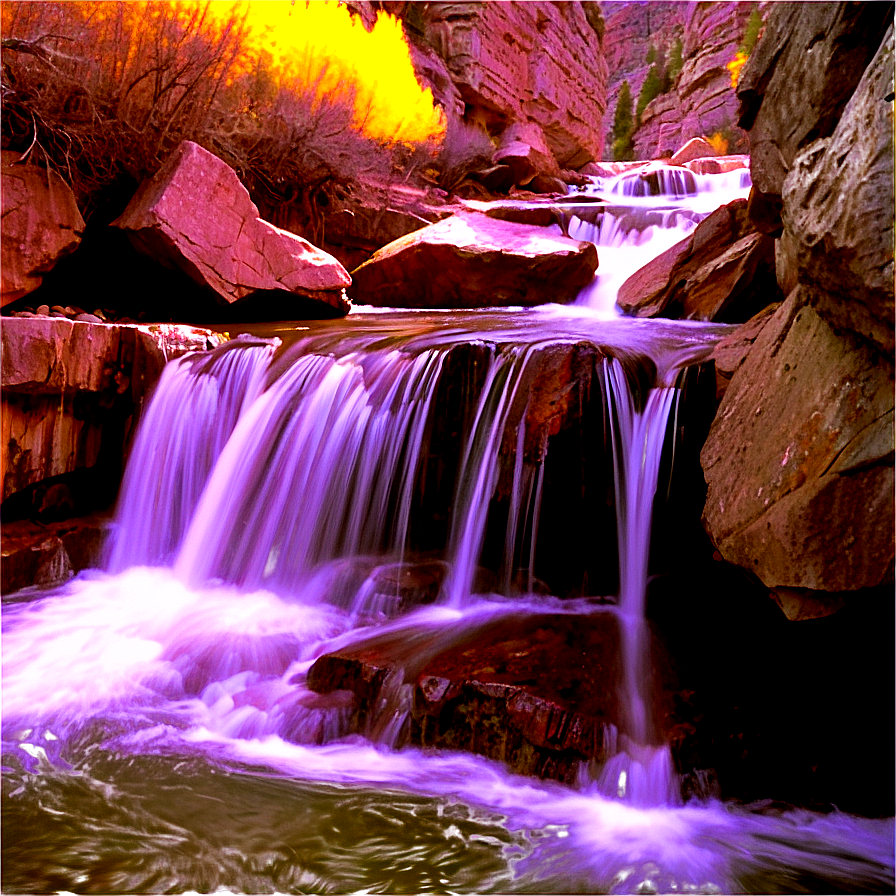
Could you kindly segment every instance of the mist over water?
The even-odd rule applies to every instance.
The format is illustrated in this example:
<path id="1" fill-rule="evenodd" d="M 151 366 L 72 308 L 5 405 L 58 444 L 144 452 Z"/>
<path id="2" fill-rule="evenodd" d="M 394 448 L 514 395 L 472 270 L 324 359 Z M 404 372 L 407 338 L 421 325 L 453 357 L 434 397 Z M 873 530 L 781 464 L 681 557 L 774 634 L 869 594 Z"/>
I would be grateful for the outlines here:
<path id="1" fill-rule="evenodd" d="M 622 319 L 585 296 L 578 307 L 481 313 L 365 314 L 291 333 L 289 348 L 254 339 L 169 365 L 141 427 L 123 489 L 107 570 L 86 573 L 54 591 L 6 600 L 3 615 L 3 892 L 368 892 L 569 893 L 888 892 L 893 888 L 893 821 L 806 812 L 769 803 L 740 806 L 708 798 L 683 802 L 668 747 L 654 745 L 644 614 L 651 509 L 680 367 L 706 358 L 726 326 Z M 519 776 L 482 757 L 404 745 L 401 693 L 367 736 L 351 732 L 352 697 L 344 691 L 322 696 L 307 687 L 307 674 L 317 657 L 361 640 L 384 637 L 401 644 L 410 664 L 497 620 L 538 613 L 613 614 L 622 622 L 622 703 L 616 751 L 602 769 L 583 769 L 577 787 Z M 614 459 L 620 578 L 615 603 L 510 593 L 511 574 L 521 565 L 531 593 L 543 480 L 515 465 L 498 593 L 475 587 L 500 439 L 527 368 L 541 347 L 590 340 L 607 350 L 599 376 Z M 431 604 L 407 609 L 383 583 L 407 560 L 414 521 L 411 504 L 429 427 L 439 412 L 433 392 L 450 348 L 471 343 L 483 346 L 485 371 L 462 454 L 443 563 L 448 572 Z M 640 243 L 641 257 L 693 226 L 707 189 L 663 198 L 682 207 Z M 640 356 L 656 367 L 657 388 L 636 400 L 624 365 Z M 620 220 L 607 218 L 598 242 L 604 268 L 604 239 L 630 249 Z M 621 194 L 604 184 L 596 188 L 633 207 L 658 199 Z"/>

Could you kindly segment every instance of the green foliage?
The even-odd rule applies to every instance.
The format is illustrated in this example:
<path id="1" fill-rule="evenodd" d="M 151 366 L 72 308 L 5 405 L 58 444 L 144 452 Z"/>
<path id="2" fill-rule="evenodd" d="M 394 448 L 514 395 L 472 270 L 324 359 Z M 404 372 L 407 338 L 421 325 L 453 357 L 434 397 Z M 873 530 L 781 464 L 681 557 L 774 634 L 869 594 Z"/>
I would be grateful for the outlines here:
<path id="1" fill-rule="evenodd" d="M 636 108 L 636 120 L 639 125 L 644 111 L 651 101 L 664 92 L 665 86 L 665 82 L 664 73 L 658 62 L 651 66 L 651 67 L 639 93 Z"/>
<path id="2" fill-rule="evenodd" d="M 613 161 L 625 161 L 632 160 L 634 152 L 632 140 L 634 128 L 634 121 L 632 105 L 632 97 L 629 82 L 625 79 L 621 87 L 616 106 L 613 128 L 611 133 L 612 143 Z"/>
<path id="3" fill-rule="evenodd" d="M 657 53 L 656 47 L 651 43 L 649 46 L 646 56 L 645 61 L 647 65 L 651 65 L 656 61 Z"/>
<path id="4" fill-rule="evenodd" d="M 739 49 L 744 55 L 749 56 L 752 52 L 759 38 L 763 23 L 762 16 L 758 7 L 754 5 L 749 18 L 747 22 L 743 39 Z"/>
<path id="5" fill-rule="evenodd" d="M 678 38 L 673 45 L 669 61 L 666 72 L 666 78 L 670 88 L 673 86 L 681 71 L 683 66 L 683 44 L 681 38 Z"/>

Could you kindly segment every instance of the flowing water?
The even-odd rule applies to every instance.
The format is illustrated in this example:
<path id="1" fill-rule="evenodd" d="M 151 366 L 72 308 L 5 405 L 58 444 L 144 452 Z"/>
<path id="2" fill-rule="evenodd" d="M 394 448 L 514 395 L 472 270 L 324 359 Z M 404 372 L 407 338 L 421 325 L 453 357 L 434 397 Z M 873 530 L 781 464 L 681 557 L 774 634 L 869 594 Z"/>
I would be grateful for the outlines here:
<path id="1" fill-rule="evenodd" d="M 724 198 L 706 178 L 664 186 L 672 195 L 644 199 L 621 181 L 593 186 L 620 209 L 569 226 L 598 243 L 603 271 L 574 307 L 468 313 L 353 312 L 344 322 L 274 327 L 284 343 L 249 337 L 207 355 L 169 363 L 140 428 L 124 483 L 106 570 L 87 572 L 57 590 L 6 599 L 3 616 L 3 892 L 444 892 L 886 892 L 893 887 L 892 822 L 706 799 L 683 802 L 668 748 L 656 745 L 644 610 L 651 515 L 667 430 L 677 408 L 679 370 L 706 358 L 724 326 L 621 319 L 612 306 L 620 278 L 683 235 Z M 621 626 L 620 714 L 614 756 L 575 787 L 515 775 L 497 763 L 468 754 L 414 748 L 403 739 L 402 684 L 366 737 L 350 731 L 351 702 L 342 691 L 326 697 L 307 688 L 307 672 L 318 657 L 372 635 L 392 637 L 415 663 L 468 630 L 521 613 L 585 614 L 613 612 Z M 611 606 L 533 593 L 545 464 L 524 462 L 525 426 L 513 434 L 504 540 L 490 588 L 476 585 L 509 427 L 542 351 L 586 342 L 602 348 L 597 376 L 613 463 L 620 589 Z M 432 438 L 445 409 L 439 387 L 456 351 L 473 346 L 480 372 L 460 434 L 449 518 L 443 523 L 435 589 L 420 606 L 406 607 L 395 584 L 420 546 L 420 491 L 433 464 Z"/>

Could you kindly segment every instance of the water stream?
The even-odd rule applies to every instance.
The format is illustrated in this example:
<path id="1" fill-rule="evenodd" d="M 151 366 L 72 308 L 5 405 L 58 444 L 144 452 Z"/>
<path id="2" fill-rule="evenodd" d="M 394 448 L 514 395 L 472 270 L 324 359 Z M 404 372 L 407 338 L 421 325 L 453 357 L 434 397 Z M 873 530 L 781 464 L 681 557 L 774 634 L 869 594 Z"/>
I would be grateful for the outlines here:
<path id="1" fill-rule="evenodd" d="M 106 569 L 89 571 L 56 590 L 6 599 L 3 614 L 3 892 L 132 892 L 556 892 L 886 892 L 893 887 L 892 821 L 706 799 L 683 801 L 669 749 L 656 741 L 645 615 L 651 514 L 680 370 L 706 358 L 725 326 L 623 319 L 614 309 L 615 290 L 626 275 L 692 229 L 701 217 L 745 187 L 739 176 L 661 184 L 667 196 L 637 196 L 623 179 L 591 188 L 621 210 L 569 228 L 598 242 L 603 272 L 572 308 L 441 313 L 353 312 L 346 321 L 272 326 L 279 341 L 248 337 L 208 355 L 169 363 L 140 428 L 126 474 Z M 384 714 L 364 733 L 350 730 L 351 702 L 345 692 L 322 696 L 307 687 L 307 673 L 318 657 L 374 635 L 401 644 L 411 666 L 473 628 L 521 614 L 615 614 L 622 629 L 616 754 L 574 786 L 518 776 L 482 756 L 412 747 L 403 735 L 407 693 L 399 675 Z M 567 599 L 534 593 L 546 461 L 525 460 L 526 423 L 509 434 L 544 351 L 584 344 L 600 350 L 597 377 L 612 460 L 617 529 L 614 545 L 595 545 L 619 570 L 619 594 Z M 440 546 L 423 545 L 433 585 L 425 599 L 407 604 L 399 583 L 421 554 L 421 491 L 449 458 L 432 440 L 447 412 L 442 377 L 463 351 L 475 353 L 457 449 Z M 481 585 L 484 543 L 496 524 L 504 539 L 488 588 Z M 495 524 L 492 497 L 503 471 L 509 482 L 506 515 Z"/>

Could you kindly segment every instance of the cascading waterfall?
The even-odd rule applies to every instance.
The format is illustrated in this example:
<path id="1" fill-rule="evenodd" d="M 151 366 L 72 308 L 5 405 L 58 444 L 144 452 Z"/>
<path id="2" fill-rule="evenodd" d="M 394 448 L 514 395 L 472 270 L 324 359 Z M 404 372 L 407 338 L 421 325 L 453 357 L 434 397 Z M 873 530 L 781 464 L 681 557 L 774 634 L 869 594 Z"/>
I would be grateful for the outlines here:
<path id="1" fill-rule="evenodd" d="M 8 892 L 361 892 L 734 892 L 768 885 L 796 892 L 815 884 L 885 893 L 893 884 L 892 824 L 831 813 L 759 812 L 711 801 L 682 803 L 669 751 L 653 730 L 645 605 L 651 513 L 665 437 L 678 397 L 677 370 L 706 358 L 725 326 L 617 320 L 592 306 L 593 289 L 577 308 L 443 315 L 354 314 L 346 326 L 324 325 L 289 348 L 254 339 L 168 365 L 139 430 L 122 495 L 108 572 L 92 571 L 33 602 L 9 602 L 3 614 L 4 891 Z M 613 612 L 620 621 L 622 662 L 617 752 L 579 789 L 513 775 L 495 763 L 470 755 L 401 747 L 410 691 L 400 673 L 387 682 L 367 737 L 348 733 L 354 704 L 345 691 L 321 696 L 306 686 L 315 659 L 366 637 L 389 638 L 412 670 L 468 627 L 547 607 L 554 613 Z M 586 341 L 606 349 L 597 376 L 612 450 L 620 588 L 614 609 L 533 595 L 546 462 L 524 461 L 526 413 L 510 436 L 508 423 L 526 402 L 526 378 L 541 348 Z M 435 583 L 423 606 L 403 606 L 400 581 L 418 547 L 417 492 L 434 463 L 449 465 L 431 438 L 443 413 L 438 388 L 456 346 L 483 346 L 481 375 L 460 435 L 450 512 L 439 556 L 425 555 Z M 641 258 L 701 217 L 682 202 L 637 231 Z M 494 586 L 514 599 L 473 592 L 488 527 L 505 534 Z M 490 518 L 501 458 L 510 444 L 506 517 Z M 608 210 L 602 237 L 625 250 L 630 217 Z M 655 389 L 632 385 L 631 370 L 641 357 L 656 371 Z"/>

